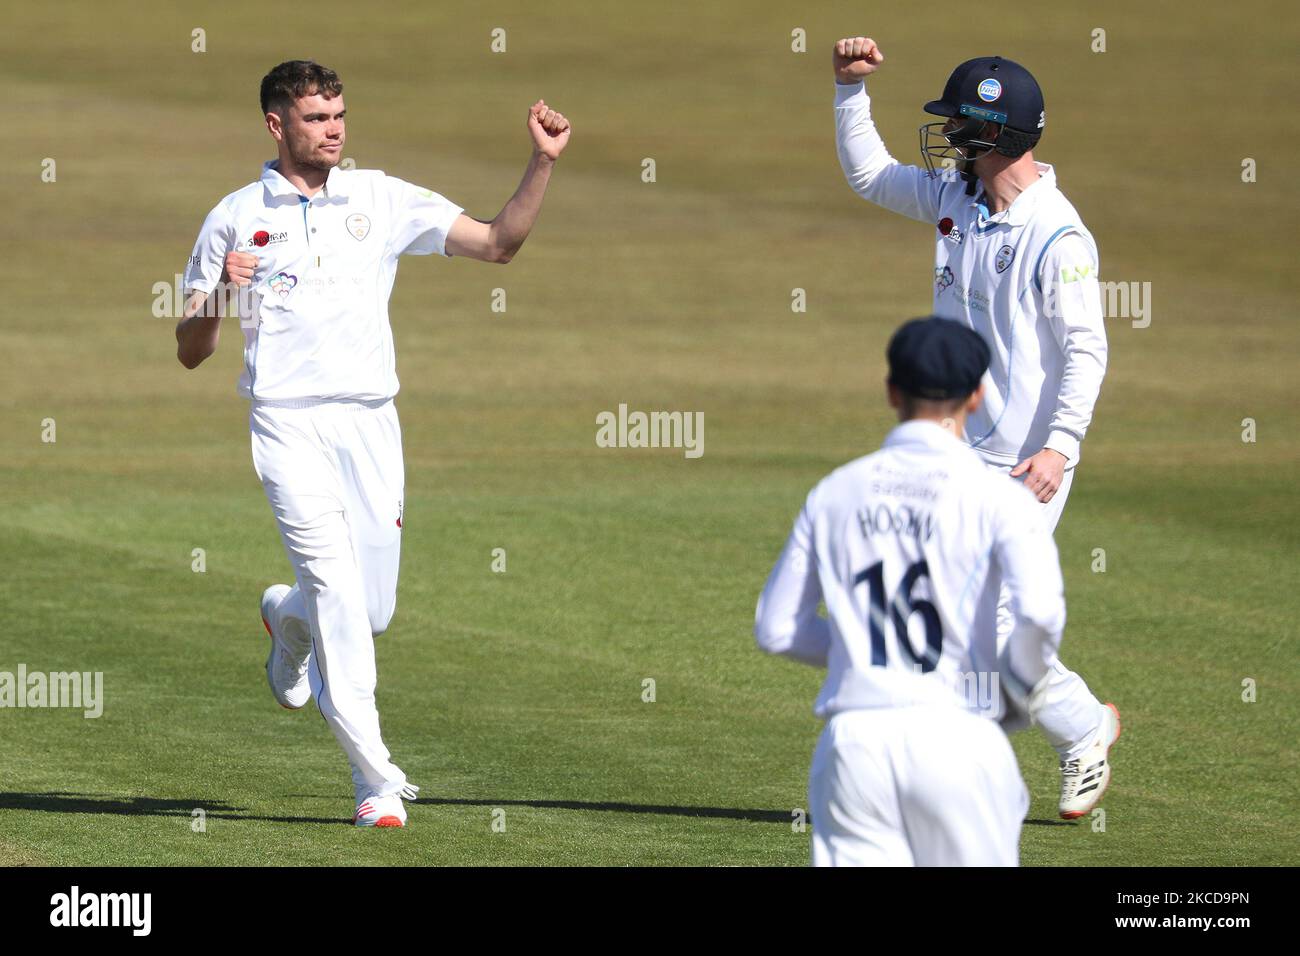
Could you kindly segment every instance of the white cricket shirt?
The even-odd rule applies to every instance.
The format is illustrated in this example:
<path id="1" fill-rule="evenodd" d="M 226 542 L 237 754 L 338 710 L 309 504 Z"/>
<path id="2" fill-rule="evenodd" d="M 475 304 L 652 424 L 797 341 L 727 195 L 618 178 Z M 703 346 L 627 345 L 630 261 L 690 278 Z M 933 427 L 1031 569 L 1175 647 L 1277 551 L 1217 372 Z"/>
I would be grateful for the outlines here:
<path id="1" fill-rule="evenodd" d="M 185 273 L 185 289 L 210 293 L 219 282 L 227 252 L 247 252 L 259 257 L 251 296 L 242 297 L 238 315 L 244 336 L 244 369 L 237 386 L 241 395 L 270 403 L 345 400 L 375 401 L 396 395 L 398 387 L 388 305 L 400 254 L 445 254 L 446 237 L 462 208 L 433 192 L 375 170 L 330 170 L 324 188 L 308 200 L 276 170 L 277 160 L 265 163 L 261 179 L 225 197 L 206 217 Z"/>
<path id="2" fill-rule="evenodd" d="M 889 155 L 872 121 L 865 85 L 835 85 L 837 151 L 848 182 L 861 197 L 903 215 L 930 224 L 936 239 L 933 310 L 938 316 L 959 320 L 981 333 L 990 346 L 991 360 L 981 407 L 967 422 L 967 440 L 992 462 L 1013 465 L 1046 447 L 1058 450 L 1075 466 L 1105 374 L 1107 355 L 1096 244 L 1078 214 L 1057 187 L 1053 167 L 1038 162 L 1040 178 L 1020 194 L 1006 211 L 990 216 L 981 193 L 970 197 L 960 177 L 933 176 L 919 167 L 902 165 Z"/>
<path id="3" fill-rule="evenodd" d="M 829 669 L 814 710 L 823 719 L 844 710 L 923 704 L 952 704 L 998 720 L 1004 713 L 1001 693 L 986 710 L 978 698 L 978 686 L 992 687 L 994 673 L 1016 701 L 1046 673 L 1065 623 L 1063 584 L 1055 543 L 1039 518 L 1039 508 L 1032 494 L 984 462 L 968 445 L 930 421 L 912 420 L 893 428 L 880 450 L 840 467 L 812 489 L 757 604 L 755 635 L 761 649 Z M 1000 582 L 1009 587 L 1017 626 L 1008 640 L 1008 657 L 998 661 L 996 622 Z M 818 601 L 825 601 L 828 618 L 818 616 Z"/>

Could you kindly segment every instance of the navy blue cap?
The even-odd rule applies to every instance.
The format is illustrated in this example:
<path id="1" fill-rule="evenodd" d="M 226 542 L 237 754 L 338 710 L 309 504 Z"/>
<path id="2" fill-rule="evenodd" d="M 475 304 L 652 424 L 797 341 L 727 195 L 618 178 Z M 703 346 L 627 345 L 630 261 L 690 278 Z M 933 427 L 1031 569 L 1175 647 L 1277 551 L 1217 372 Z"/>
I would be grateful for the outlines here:
<path id="1" fill-rule="evenodd" d="M 998 123 L 1024 133 L 1040 133 L 1045 124 L 1045 110 L 1042 92 L 1033 75 L 1017 62 L 994 56 L 971 59 L 959 65 L 950 76 L 941 98 L 924 104 L 925 112 L 944 117 L 970 116 Z"/>
<path id="2" fill-rule="evenodd" d="M 989 346 L 977 332 L 960 322 L 933 316 L 909 320 L 895 332 L 887 348 L 889 371 L 888 383 L 915 397 L 936 400 L 964 398 L 975 391 L 990 362 Z"/>

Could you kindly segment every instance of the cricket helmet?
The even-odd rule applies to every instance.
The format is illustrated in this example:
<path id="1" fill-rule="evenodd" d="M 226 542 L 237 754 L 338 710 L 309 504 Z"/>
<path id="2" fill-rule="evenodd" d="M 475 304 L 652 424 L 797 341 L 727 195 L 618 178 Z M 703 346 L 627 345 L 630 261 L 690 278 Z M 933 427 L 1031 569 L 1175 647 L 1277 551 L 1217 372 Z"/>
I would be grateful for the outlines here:
<path id="1" fill-rule="evenodd" d="M 1044 100 L 1040 87 L 1031 73 L 1017 62 L 995 56 L 971 59 L 959 65 L 951 74 L 940 98 L 926 103 L 923 110 L 937 116 L 962 119 L 960 125 L 946 133 L 942 130 L 946 123 L 931 123 L 920 126 L 921 152 L 927 169 L 934 174 L 934 160 L 953 160 L 964 165 L 963 175 L 969 180 L 974 179 L 970 164 L 992 150 L 1012 158 L 1022 155 L 1037 144 L 1045 124 Z M 997 124 L 998 132 L 990 138 L 981 135 L 988 122 Z"/>

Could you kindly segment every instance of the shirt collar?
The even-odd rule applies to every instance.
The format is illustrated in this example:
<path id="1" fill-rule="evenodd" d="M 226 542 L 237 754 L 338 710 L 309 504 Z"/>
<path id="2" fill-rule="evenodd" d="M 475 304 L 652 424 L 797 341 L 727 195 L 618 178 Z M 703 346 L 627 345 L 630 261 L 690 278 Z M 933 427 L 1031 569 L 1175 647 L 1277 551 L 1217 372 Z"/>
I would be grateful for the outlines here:
<path id="1" fill-rule="evenodd" d="M 297 201 L 303 194 L 278 171 L 278 159 L 264 162 L 260 179 L 268 196 L 272 198 L 292 197 Z M 318 196 L 328 200 L 336 198 L 346 198 L 348 191 L 345 177 L 338 166 L 330 169 L 324 186 Z"/>
<path id="2" fill-rule="evenodd" d="M 912 446 L 941 449 L 957 446 L 964 448 L 968 447 L 965 442 L 959 439 L 936 422 L 925 419 L 912 419 L 901 423 L 892 429 L 883 441 L 883 447 Z"/>
<path id="3" fill-rule="evenodd" d="M 1014 226 L 1022 226 L 1028 222 L 1039 199 L 1044 193 L 1056 187 L 1054 169 L 1050 164 L 1035 162 L 1040 177 L 1019 194 L 1009 207 L 998 214 L 984 219 L 984 223 L 996 223 Z M 978 209 L 986 204 L 982 188 L 980 194 L 972 199 L 970 207 Z"/>

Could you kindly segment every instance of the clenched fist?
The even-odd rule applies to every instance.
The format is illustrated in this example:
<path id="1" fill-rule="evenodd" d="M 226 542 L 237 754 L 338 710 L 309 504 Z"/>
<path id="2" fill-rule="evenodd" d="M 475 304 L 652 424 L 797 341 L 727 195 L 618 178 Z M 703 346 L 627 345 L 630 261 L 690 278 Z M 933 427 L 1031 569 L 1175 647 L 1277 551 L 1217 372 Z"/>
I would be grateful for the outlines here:
<path id="1" fill-rule="evenodd" d="M 856 84 L 878 69 L 884 58 L 874 40 L 864 37 L 840 38 L 835 44 L 833 52 L 833 67 L 837 83 L 848 85 Z"/>
<path id="2" fill-rule="evenodd" d="M 221 279 L 222 283 L 230 283 L 240 287 L 251 284 L 259 261 L 258 257 L 249 253 L 237 252 L 231 252 L 226 255 Z"/>
<path id="3" fill-rule="evenodd" d="M 564 115 L 548 107 L 542 99 L 530 108 L 528 118 L 528 127 L 533 139 L 536 151 L 552 160 L 556 160 L 566 146 L 570 136 L 570 124 Z"/>

